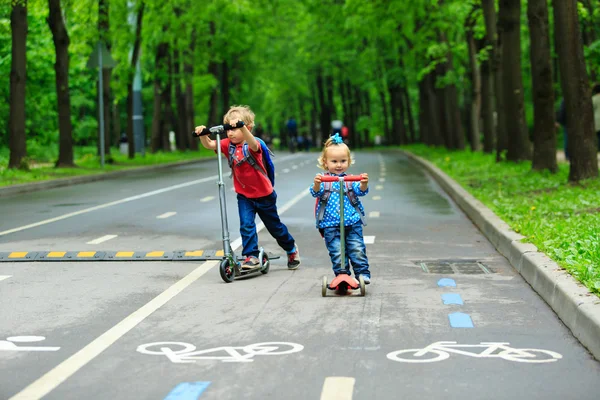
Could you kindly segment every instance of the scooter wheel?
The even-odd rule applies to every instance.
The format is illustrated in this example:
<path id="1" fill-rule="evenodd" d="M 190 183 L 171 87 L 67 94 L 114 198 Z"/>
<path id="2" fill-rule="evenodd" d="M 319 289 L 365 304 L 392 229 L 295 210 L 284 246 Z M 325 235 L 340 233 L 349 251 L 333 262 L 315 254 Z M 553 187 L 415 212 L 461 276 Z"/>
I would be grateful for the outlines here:
<path id="1" fill-rule="evenodd" d="M 361 276 L 363 275 L 359 276 L 359 282 L 360 292 L 361 296 L 365 296 L 366 292 L 366 287 L 363 276 Z"/>
<path id="2" fill-rule="evenodd" d="M 326 297 L 328 285 L 327 278 L 326 276 L 323 276 L 322 281 L 322 297 Z"/>
<path id="3" fill-rule="evenodd" d="M 225 259 L 221 261 L 219 269 L 221 278 L 227 283 L 229 283 L 233 282 L 235 275 L 235 270 L 233 266 L 230 263 L 229 259 Z"/>
<path id="4" fill-rule="evenodd" d="M 261 263 L 262 267 L 260 271 L 261 271 L 262 274 L 267 274 L 269 271 L 270 265 L 270 261 L 267 254 L 265 253 L 263 253 Z"/>

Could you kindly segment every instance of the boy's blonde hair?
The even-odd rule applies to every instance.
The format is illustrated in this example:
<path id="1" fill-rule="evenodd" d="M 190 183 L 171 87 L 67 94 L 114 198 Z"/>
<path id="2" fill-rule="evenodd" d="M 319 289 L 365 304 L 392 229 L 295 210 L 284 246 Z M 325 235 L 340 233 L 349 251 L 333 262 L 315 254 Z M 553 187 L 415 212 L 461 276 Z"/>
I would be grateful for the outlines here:
<path id="1" fill-rule="evenodd" d="M 348 164 L 351 165 L 354 163 L 349 147 L 344 143 L 336 143 L 333 141 L 333 137 L 329 137 L 324 144 L 323 149 L 318 159 L 317 166 L 322 169 L 326 171 L 327 169 L 326 162 L 327 156 L 326 158 L 327 149 L 333 146 L 345 147 L 348 155 Z"/>
<path id="2" fill-rule="evenodd" d="M 223 118 L 223 122 L 228 124 L 232 119 L 237 118 L 242 120 L 246 126 L 253 126 L 254 124 L 255 115 L 252 111 L 249 106 L 243 105 L 239 105 L 237 106 L 235 105 L 230 107 L 230 108 L 224 116 Z"/>

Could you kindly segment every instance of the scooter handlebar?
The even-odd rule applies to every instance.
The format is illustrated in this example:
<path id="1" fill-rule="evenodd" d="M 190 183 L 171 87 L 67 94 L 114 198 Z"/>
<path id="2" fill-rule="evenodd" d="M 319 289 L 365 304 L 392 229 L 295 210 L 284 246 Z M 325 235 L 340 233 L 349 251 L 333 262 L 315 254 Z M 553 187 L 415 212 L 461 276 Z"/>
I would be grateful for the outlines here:
<path id="1" fill-rule="evenodd" d="M 193 137 L 198 137 L 208 135 L 212 133 L 221 133 L 230 130 L 240 128 L 244 126 L 244 122 L 240 120 L 234 125 L 226 124 L 214 126 L 210 128 L 204 128 L 198 135 L 195 131 L 191 133 Z"/>
<path id="2" fill-rule="evenodd" d="M 336 176 L 328 175 L 323 175 L 321 178 L 321 182 L 334 182 L 339 181 L 340 177 Z M 344 181 L 360 181 L 362 180 L 362 176 L 360 175 L 347 175 L 342 177 Z"/>

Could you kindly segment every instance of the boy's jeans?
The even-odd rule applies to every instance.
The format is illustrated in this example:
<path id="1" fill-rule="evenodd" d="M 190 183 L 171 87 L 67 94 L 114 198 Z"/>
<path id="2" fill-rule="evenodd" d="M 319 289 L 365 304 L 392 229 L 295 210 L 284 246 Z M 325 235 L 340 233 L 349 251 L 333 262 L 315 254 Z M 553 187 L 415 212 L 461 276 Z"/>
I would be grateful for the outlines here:
<path id="1" fill-rule="evenodd" d="M 346 240 L 345 249 L 346 253 L 344 263 L 344 270 L 341 267 L 340 231 L 339 226 L 326 228 L 323 229 L 324 238 L 333 266 L 333 270 L 336 276 L 342 273 L 351 275 L 349 266 L 348 257 L 354 270 L 355 276 L 364 275 L 370 277 L 369 265 L 366 253 L 366 248 L 363 237 L 363 231 L 362 224 L 359 222 L 353 225 L 345 227 L 345 232 Z"/>
<path id="2" fill-rule="evenodd" d="M 240 194 L 237 194 L 239 216 L 240 218 L 240 233 L 242 237 L 243 248 L 242 255 L 259 257 L 258 240 L 255 219 L 257 213 L 271 235 L 275 238 L 277 242 L 287 253 L 294 249 L 294 239 L 288 231 L 287 227 L 281 222 L 278 213 L 276 203 L 277 196 L 275 190 L 271 195 L 254 199 L 250 199 Z"/>

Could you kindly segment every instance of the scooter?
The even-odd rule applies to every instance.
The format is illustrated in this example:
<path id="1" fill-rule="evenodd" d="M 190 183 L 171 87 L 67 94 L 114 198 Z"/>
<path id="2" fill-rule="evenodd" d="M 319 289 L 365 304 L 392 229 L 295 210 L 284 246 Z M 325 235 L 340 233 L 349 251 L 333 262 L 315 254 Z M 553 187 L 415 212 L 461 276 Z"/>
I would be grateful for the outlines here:
<path id="1" fill-rule="evenodd" d="M 359 281 L 350 275 L 344 274 L 339 274 L 329 283 L 326 275 L 322 277 L 322 297 L 326 297 L 328 289 L 336 292 L 337 294 L 344 295 L 350 290 L 355 290 L 360 288 L 360 296 L 366 296 L 366 286 L 363 277 L 359 275 Z M 345 237 L 344 214 L 344 191 L 345 186 L 344 181 L 359 181 L 363 178 L 359 175 L 333 176 L 325 175 L 321 177 L 321 182 L 332 182 L 339 181 L 340 185 L 339 191 L 340 197 L 340 243 L 342 262 L 345 262 L 346 257 L 345 250 Z"/>
<path id="2" fill-rule="evenodd" d="M 193 137 L 198 137 L 211 134 L 215 134 L 217 145 L 218 175 L 218 183 L 222 232 L 222 237 L 224 257 L 220 263 L 219 270 L 221 278 L 227 283 L 233 282 L 235 278 L 244 276 L 259 272 L 266 275 L 269 272 L 270 262 L 269 256 L 261 246 L 259 249 L 259 263 L 255 268 L 249 269 L 242 269 L 240 260 L 235 256 L 231 247 L 227 216 L 227 212 L 225 192 L 225 185 L 223 179 L 223 172 L 221 156 L 220 136 L 227 131 L 240 128 L 245 125 L 243 121 L 238 121 L 237 125 L 224 124 L 205 129 L 199 134 L 193 133 Z"/>

